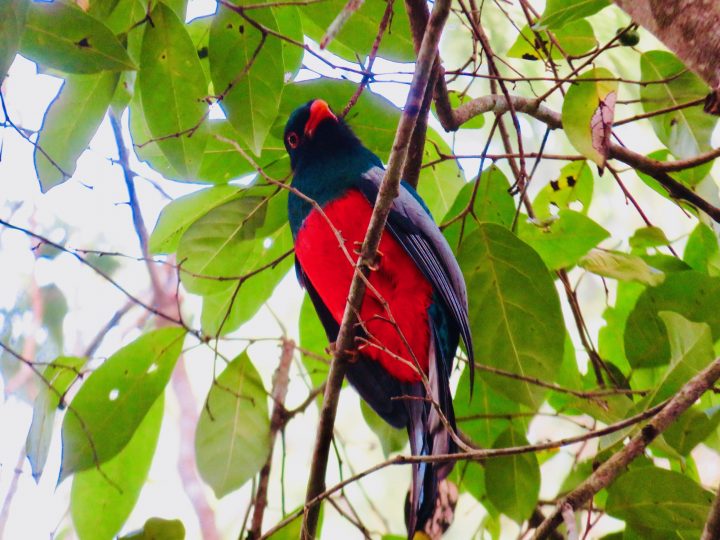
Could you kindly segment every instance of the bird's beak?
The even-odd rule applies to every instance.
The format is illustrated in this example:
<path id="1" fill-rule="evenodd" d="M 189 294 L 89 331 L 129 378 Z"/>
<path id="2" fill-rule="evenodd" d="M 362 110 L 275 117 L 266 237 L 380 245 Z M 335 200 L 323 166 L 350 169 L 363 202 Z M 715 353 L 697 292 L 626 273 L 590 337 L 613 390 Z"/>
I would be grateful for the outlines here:
<path id="1" fill-rule="evenodd" d="M 310 105 L 310 115 L 306 123 L 304 131 L 307 137 L 312 137 L 314 132 L 319 124 L 324 120 L 328 118 L 331 118 L 337 122 L 337 117 L 330 109 L 327 103 L 323 100 L 317 99 Z"/>

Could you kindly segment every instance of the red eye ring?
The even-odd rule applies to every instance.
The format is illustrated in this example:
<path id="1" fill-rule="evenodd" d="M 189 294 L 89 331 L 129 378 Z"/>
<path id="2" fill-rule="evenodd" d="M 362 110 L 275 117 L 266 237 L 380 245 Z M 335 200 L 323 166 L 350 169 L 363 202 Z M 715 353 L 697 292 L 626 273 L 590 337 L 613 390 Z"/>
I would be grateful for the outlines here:
<path id="1" fill-rule="evenodd" d="M 288 145 L 293 149 L 297 148 L 299 144 L 299 139 L 298 135 L 294 132 L 290 132 L 287 136 L 286 140 L 287 140 Z"/>

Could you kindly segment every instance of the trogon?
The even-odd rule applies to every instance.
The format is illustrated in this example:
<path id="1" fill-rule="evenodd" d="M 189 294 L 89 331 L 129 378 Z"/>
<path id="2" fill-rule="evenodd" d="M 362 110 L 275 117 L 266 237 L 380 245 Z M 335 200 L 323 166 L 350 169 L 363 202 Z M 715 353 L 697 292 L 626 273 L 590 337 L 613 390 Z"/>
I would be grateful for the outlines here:
<path id="1" fill-rule="evenodd" d="M 412 455 L 427 456 L 456 452 L 456 445 L 447 428 L 456 429 L 449 380 L 460 336 L 464 342 L 470 366 L 474 365 L 468 318 L 466 286 L 457 261 L 422 199 L 410 185 L 403 182 L 393 205 L 379 244 L 378 257 L 369 275 L 369 284 L 359 314 L 357 349 L 346 377 L 367 403 L 391 426 L 407 429 Z M 344 121 L 336 116 L 325 101 L 317 98 L 296 109 L 290 116 L 283 135 L 293 172 L 292 186 L 303 196 L 291 191 L 289 198 L 289 218 L 294 240 L 297 276 L 302 286 L 306 288 L 331 343 L 336 340 L 347 300 L 358 249 L 365 236 L 384 171 L 381 159 L 367 149 Z M 412 483 L 405 511 L 409 538 L 428 527 L 436 506 L 438 484 L 450 473 L 452 463 L 415 463 L 412 468 Z"/>

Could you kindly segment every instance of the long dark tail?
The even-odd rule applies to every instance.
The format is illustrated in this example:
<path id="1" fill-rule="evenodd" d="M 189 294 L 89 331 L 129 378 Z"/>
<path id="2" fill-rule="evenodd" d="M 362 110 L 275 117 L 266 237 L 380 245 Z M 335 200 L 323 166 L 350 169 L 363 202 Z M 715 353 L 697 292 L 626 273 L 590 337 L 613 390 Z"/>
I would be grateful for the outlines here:
<path id="1" fill-rule="evenodd" d="M 408 416 L 407 430 L 413 455 L 425 456 L 454 453 L 457 448 L 434 405 L 423 399 L 405 399 Z M 439 482 L 446 478 L 453 466 L 453 462 L 447 463 L 413 463 L 412 468 L 412 486 L 406 505 L 406 523 L 408 531 L 408 538 L 412 540 L 416 531 L 422 531 L 435 512 Z M 455 420 L 449 384 L 449 375 L 436 357 L 434 339 L 431 339 L 428 380 L 434 402 L 438 404 L 450 427 L 455 431 Z M 405 385 L 405 392 L 409 397 L 426 398 L 426 391 L 422 382 Z"/>

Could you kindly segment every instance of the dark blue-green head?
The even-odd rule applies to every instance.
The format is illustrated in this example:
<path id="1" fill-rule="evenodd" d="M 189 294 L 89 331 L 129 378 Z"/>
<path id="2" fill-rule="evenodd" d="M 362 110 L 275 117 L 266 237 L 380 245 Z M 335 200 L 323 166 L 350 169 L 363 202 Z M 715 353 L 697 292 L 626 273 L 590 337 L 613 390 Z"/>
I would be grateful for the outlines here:
<path id="1" fill-rule="evenodd" d="M 322 206 L 342 195 L 350 188 L 357 184 L 363 173 L 376 166 L 383 167 L 380 159 L 367 149 L 344 121 L 335 114 L 324 100 L 314 99 L 299 107 L 290 115 L 284 131 L 284 143 L 290 158 L 293 175 L 292 186 Z M 289 215 L 292 229 L 295 234 L 311 208 L 311 204 L 291 193 L 289 200 Z"/>

